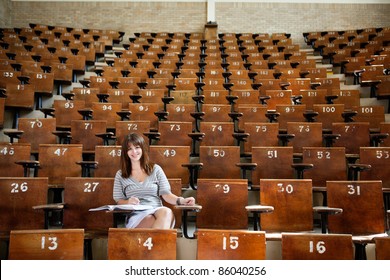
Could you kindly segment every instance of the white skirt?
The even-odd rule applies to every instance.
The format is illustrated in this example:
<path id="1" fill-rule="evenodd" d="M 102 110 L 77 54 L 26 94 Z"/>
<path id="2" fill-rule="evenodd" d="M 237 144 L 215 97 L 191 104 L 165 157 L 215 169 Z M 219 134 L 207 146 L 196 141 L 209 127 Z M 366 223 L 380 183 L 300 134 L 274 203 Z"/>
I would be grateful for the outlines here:
<path id="1" fill-rule="evenodd" d="M 153 215 L 156 211 L 164 207 L 156 207 L 156 208 L 144 210 L 139 210 L 132 212 L 132 214 L 127 216 L 125 224 L 126 228 L 136 228 L 139 224 L 145 217 L 149 215 Z M 174 220 L 170 228 L 174 228 L 175 222 Z"/>

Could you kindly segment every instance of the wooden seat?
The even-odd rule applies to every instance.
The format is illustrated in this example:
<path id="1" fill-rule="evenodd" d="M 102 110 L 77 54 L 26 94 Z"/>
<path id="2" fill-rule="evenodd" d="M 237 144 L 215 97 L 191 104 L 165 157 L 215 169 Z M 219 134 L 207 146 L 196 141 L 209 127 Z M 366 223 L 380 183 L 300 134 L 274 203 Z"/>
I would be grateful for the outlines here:
<path id="1" fill-rule="evenodd" d="M 266 245 L 264 232 L 257 232 L 242 230 L 221 230 L 197 229 L 197 259 L 200 260 L 264 260 L 266 256 Z"/>
<path id="2" fill-rule="evenodd" d="M 385 222 L 382 186 L 381 181 L 363 181 L 328 181 L 326 186 L 327 190 L 328 202 L 329 207 L 340 207 L 343 211 L 338 215 L 332 215 L 328 217 L 328 229 L 329 233 L 352 234 L 355 245 L 355 259 L 366 259 L 365 247 L 368 242 L 373 242 L 373 238 L 377 235 L 385 235 Z"/>
<path id="3" fill-rule="evenodd" d="M 390 260 L 390 238 L 388 237 L 378 237 L 374 239 L 375 241 L 375 256 L 376 260 Z"/>
<path id="4" fill-rule="evenodd" d="M 294 153 L 301 153 L 303 147 L 321 147 L 323 142 L 322 131 L 322 123 L 304 122 L 287 122 L 287 134 L 295 136 L 289 140 L 288 145 L 294 147 Z"/>
<path id="5" fill-rule="evenodd" d="M 314 112 L 318 112 L 318 114 L 315 118 L 316 123 L 317 122 L 321 122 L 322 124 L 322 128 L 325 130 L 331 130 L 333 122 L 334 123 L 339 122 L 343 122 L 344 120 L 343 116 L 342 115 L 344 111 L 344 105 L 342 104 L 314 104 L 313 106 L 313 110 Z"/>
<path id="6" fill-rule="evenodd" d="M 249 135 L 244 143 L 244 153 L 247 154 L 252 152 L 252 147 L 266 147 L 279 146 L 279 140 L 278 136 L 279 132 L 279 123 L 262 123 L 258 122 L 256 123 L 252 122 L 248 122 L 244 124 L 244 132 L 249 134 Z"/>
<path id="7" fill-rule="evenodd" d="M 268 110 L 274 110 L 276 109 L 276 105 L 282 105 L 280 104 L 289 105 L 293 105 L 292 96 L 292 91 L 290 90 L 266 90 L 265 93 L 264 97 L 268 99 L 263 101 L 267 106 Z M 262 95 L 260 95 L 260 100 L 262 97 Z"/>
<path id="8" fill-rule="evenodd" d="M 1 130 L 4 126 L 4 115 L 5 109 L 4 111 L 5 105 L 5 98 L 0 98 L 0 128 Z"/>
<path id="9" fill-rule="evenodd" d="M 27 143 L 31 144 L 31 154 L 37 154 L 39 145 L 43 143 L 50 144 L 56 144 L 57 142 L 56 136 L 52 133 L 56 131 L 56 118 L 39 118 L 35 119 L 31 118 L 19 118 L 17 130 L 4 130 L 4 133 L 10 137 L 12 143 L 14 137 L 18 139 L 18 143 Z M 17 134 L 22 133 L 19 135 Z"/>
<path id="10" fill-rule="evenodd" d="M 40 212 L 33 210 L 33 206 L 40 204 L 48 204 L 48 178 L 3 177 L 0 178 L 1 186 L 0 188 L 1 196 L 0 202 L 2 211 L 0 211 L 0 224 L 1 238 L 7 240 L 11 230 L 42 229 L 46 228 L 45 221 L 45 217 Z"/>
<path id="11" fill-rule="evenodd" d="M 351 235 L 345 234 L 331 234 L 299 233 L 282 233 L 282 259 L 285 260 L 354 260 L 354 249 Z"/>
<path id="12" fill-rule="evenodd" d="M 5 109 L 13 110 L 14 114 L 12 127 L 15 128 L 18 126 L 18 122 L 20 111 L 24 110 L 31 111 L 34 109 L 35 101 L 35 94 L 33 85 L 27 84 L 12 84 L 10 83 L 5 86 L 6 90 Z"/>
<path id="13" fill-rule="evenodd" d="M 301 103 L 307 106 L 305 107 L 310 110 L 313 109 L 313 105 L 316 104 L 323 104 L 327 103 L 326 100 L 327 90 L 325 89 L 303 89 L 298 93 L 302 96 Z"/>
<path id="14" fill-rule="evenodd" d="M 361 172 L 360 177 L 361 180 L 382 180 L 382 187 L 386 189 L 390 189 L 390 173 L 387 171 L 390 165 L 390 147 L 361 147 L 359 155 L 360 160 L 359 161 L 360 164 L 365 164 L 370 166 L 370 168 Z"/>
<path id="15" fill-rule="evenodd" d="M 318 191 L 327 191 L 324 189 L 326 186 L 326 182 L 330 180 L 348 180 L 348 175 L 347 162 L 344 147 L 303 147 L 302 154 L 302 163 L 313 166 L 303 172 L 303 178 L 312 180 L 313 190 Z"/>
<path id="16" fill-rule="evenodd" d="M 235 139 L 233 135 L 234 131 L 234 122 L 220 122 L 214 121 L 207 122 L 203 121 L 200 125 L 200 133 L 204 133 L 204 137 L 201 139 L 200 146 L 232 146 L 236 145 Z"/>
<path id="17" fill-rule="evenodd" d="M 193 142 L 190 136 L 194 129 L 192 122 L 168 121 L 160 121 L 158 124 L 158 128 L 159 136 L 158 145 L 162 145 L 162 146 L 166 145 L 183 146 L 192 146 Z"/>
<path id="18" fill-rule="evenodd" d="M 186 146 L 166 145 L 163 146 L 159 145 L 151 145 L 149 148 L 150 160 L 160 165 L 164 170 L 168 178 L 180 178 L 183 186 L 187 186 L 189 182 L 189 174 L 187 168 L 183 167 L 183 164 L 186 164 L 190 162 L 190 146 Z"/>
<path id="19" fill-rule="evenodd" d="M 367 147 L 371 146 L 370 131 L 368 122 L 351 122 L 347 123 L 341 122 L 336 122 L 332 124 L 332 133 L 340 135 L 337 139 L 335 139 L 332 145 L 334 147 L 345 147 L 346 154 L 359 154 L 360 147 Z"/>
<path id="20" fill-rule="evenodd" d="M 71 121 L 74 120 L 82 120 L 83 116 L 78 112 L 83 109 L 84 109 L 85 105 L 85 101 L 79 100 L 69 101 L 71 100 L 54 100 L 53 104 L 54 114 L 54 115 L 56 119 L 56 123 L 57 129 L 59 129 L 66 130 L 64 129 L 70 130 L 71 126 Z"/>
<path id="21" fill-rule="evenodd" d="M 115 127 L 115 134 L 116 140 L 115 144 L 117 145 L 121 145 L 123 143 L 123 139 L 132 132 L 136 132 L 142 134 L 147 142 L 149 136 L 145 135 L 150 132 L 150 121 L 146 121 L 140 120 L 138 121 L 117 121 Z"/>
<path id="22" fill-rule="evenodd" d="M 26 177 L 30 176 L 30 170 L 25 168 L 21 165 L 16 163 L 23 161 L 30 161 L 31 157 L 31 143 L 0 143 L 0 177 Z"/>
<path id="23" fill-rule="evenodd" d="M 264 105 L 259 104 L 255 104 L 249 105 L 250 104 L 246 104 L 244 105 L 238 105 L 236 110 L 237 112 L 242 114 L 242 115 L 239 119 L 239 123 L 238 125 L 240 130 L 244 130 L 244 124 L 247 122 L 269 122 L 269 118 L 265 115 L 268 111 L 267 107 Z"/>
<path id="24" fill-rule="evenodd" d="M 123 109 L 127 109 L 128 108 L 128 104 L 131 100 L 132 96 L 134 96 L 134 90 L 132 89 L 124 89 L 112 88 L 107 90 L 107 96 L 108 94 L 107 101 L 110 103 L 121 103 Z"/>
<path id="25" fill-rule="evenodd" d="M 96 162 L 96 167 L 94 171 L 94 177 L 101 178 L 114 177 L 116 173 L 120 168 L 121 146 L 118 145 L 116 146 L 111 145 L 107 146 L 96 145 L 94 149 L 94 155 L 95 155 L 94 159 Z"/>
<path id="26" fill-rule="evenodd" d="M 155 103 L 129 103 L 129 109 L 131 113 L 130 120 L 133 121 L 149 121 L 150 123 L 150 129 L 153 130 L 153 129 L 157 131 L 158 129 L 158 119 L 154 112 L 162 111 L 162 105 Z"/>
<path id="27" fill-rule="evenodd" d="M 251 175 L 252 187 L 258 187 L 260 182 L 260 178 L 269 179 L 290 179 L 294 178 L 294 169 L 290 166 L 294 163 L 293 154 L 293 147 L 281 147 L 275 146 L 273 147 L 252 147 L 252 151 L 251 162 L 257 165 L 253 171 Z"/>
<path id="28" fill-rule="evenodd" d="M 202 210 L 197 214 L 196 221 L 197 228 L 208 229 L 248 229 L 248 219 L 245 207 L 248 203 L 248 181 L 244 179 L 229 179 L 225 178 L 221 179 L 205 179 L 198 179 L 197 196 L 197 203 L 202 206 Z"/>
<path id="29" fill-rule="evenodd" d="M 63 186 L 66 177 L 81 177 L 81 167 L 77 163 L 82 161 L 82 145 L 78 144 L 39 144 L 39 162 L 40 166 L 39 173 L 39 177 L 48 177 L 49 185 L 56 187 Z"/>
<path id="30" fill-rule="evenodd" d="M 138 229 L 116 228 L 110 228 L 108 238 L 108 259 L 113 260 L 130 260 L 128 259 L 137 260 L 176 260 L 176 239 L 177 233 L 175 229 L 166 230 L 154 229 Z"/>
<path id="31" fill-rule="evenodd" d="M 336 96 L 338 98 L 334 99 L 333 98 L 333 103 L 336 104 L 344 104 L 345 109 L 351 110 L 352 108 L 361 106 L 360 105 L 360 91 L 358 90 L 353 90 L 341 89 L 339 90 L 333 90 L 332 92 L 332 96 Z"/>
<path id="32" fill-rule="evenodd" d="M 353 110 L 357 112 L 357 114 L 353 117 L 353 121 L 360 122 L 369 122 L 370 124 L 370 129 L 375 130 L 379 130 L 380 128 L 380 124 L 381 122 L 385 122 L 385 114 L 384 107 L 382 106 L 361 106 L 357 107 L 353 107 Z"/>
<path id="33" fill-rule="evenodd" d="M 83 153 L 94 153 L 95 149 L 95 146 L 104 144 L 104 139 L 97 136 L 100 134 L 105 134 L 107 131 L 107 121 L 103 120 L 72 120 L 71 123 L 71 137 L 72 137 L 70 142 L 73 144 L 81 144 L 83 148 Z"/>
<path id="34" fill-rule="evenodd" d="M 49 230 L 15 230 L 11 231 L 9 250 L 9 259 L 12 260 L 83 260 L 83 251 L 84 229 L 51 229 Z"/>
<path id="35" fill-rule="evenodd" d="M 260 179 L 260 205 L 264 205 L 272 206 L 274 210 L 272 212 L 262 214 L 260 218 L 260 225 L 259 229 L 267 232 L 278 232 L 313 231 L 313 213 L 312 190 L 312 181 L 308 179 Z M 254 222 L 259 222 L 255 220 Z"/>
<path id="36" fill-rule="evenodd" d="M 276 113 L 278 114 L 277 119 L 276 121 L 279 123 L 279 127 L 281 131 L 286 131 L 288 122 L 305 122 L 307 121 L 304 114 L 305 113 L 307 108 L 306 105 L 276 105 Z"/>
<path id="37" fill-rule="evenodd" d="M 382 122 L 384 123 L 380 123 L 380 133 L 389 133 L 390 135 L 390 123 L 388 123 Z M 390 147 L 390 137 L 388 137 L 383 140 L 383 141 L 380 145 L 380 146 L 389 147 Z"/>
<path id="38" fill-rule="evenodd" d="M 92 103 L 92 116 L 93 120 L 105 120 L 107 124 L 107 129 L 115 129 L 115 125 L 116 121 L 120 121 L 122 119 L 121 118 L 117 113 L 122 111 L 122 104 L 120 103 L 106 103 L 94 102 L 96 103 Z"/>

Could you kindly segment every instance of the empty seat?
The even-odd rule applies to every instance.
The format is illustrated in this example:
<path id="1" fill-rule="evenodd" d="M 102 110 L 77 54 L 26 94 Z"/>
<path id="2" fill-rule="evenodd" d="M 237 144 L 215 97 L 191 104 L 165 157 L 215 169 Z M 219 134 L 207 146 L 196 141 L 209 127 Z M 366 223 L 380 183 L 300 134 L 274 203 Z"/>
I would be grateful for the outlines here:
<path id="1" fill-rule="evenodd" d="M 176 241 L 177 231 L 174 229 L 138 229 L 116 228 L 110 228 L 108 238 L 108 259 L 113 260 L 146 260 L 144 259 L 153 260 L 176 260 Z"/>
<path id="2" fill-rule="evenodd" d="M 17 162 L 24 161 L 30 161 L 31 157 L 31 143 L 0 143 L 0 177 L 21 177 L 25 176 L 26 177 L 30 175 L 29 169 L 25 170 L 22 165 L 17 164 Z"/>
<path id="3" fill-rule="evenodd" d="M 376 260 L 390 260 L 390 238 L 388 237 L 378 237 L 374 239 L 375 241 L 375 254 Z"/>
<path id="4" fill-rule="evenodd" d="M 120 145 L 113 146 L 113 145 L 104 146 L 100 145 L 96 145 L 94 149 L 94 155 L 95 155 L 94 159 L 96 163 L 96 167 L 94 171 L 94 177 L 100 178 L 109 177 L 114 177 L 116 173 L 120 168 L 121 149 Z"/>
<path id="5" fill-rule="evenodd" d="M 84 248 L 83 244 L 84 236 L 84 229 L 51 229 L 49 230 L 15 230 L 11 231 L 9 250 L 9 259 L 12 260 L 84 260 L 83 256 Z"/>
<path id="6" fill-rule="evenodd" d="M 95 146 L 104 144 L 104 139 L 97 135 L 104 135 L 107 131 L 107 120 L 71 120 L 71 144 L 81 144 L 83 148 L 83 153 L 94 153 L 95 149 Z"/>
<path id="7" fill-rule="evenodd" d="M 354 249 L 351 235 L 345 234 L 330 234 L 300 233 L 282 233 L 282 259 L 285 260 L 354 260 Z"/>
<path id="8" fill-rule="evenodd" d="M 200 260 L 264 260 L 266 255 L 266 251 L 265 232 L 256 232 L 244 230 L 223 230 L 197 229 L 197 259 Z"/>

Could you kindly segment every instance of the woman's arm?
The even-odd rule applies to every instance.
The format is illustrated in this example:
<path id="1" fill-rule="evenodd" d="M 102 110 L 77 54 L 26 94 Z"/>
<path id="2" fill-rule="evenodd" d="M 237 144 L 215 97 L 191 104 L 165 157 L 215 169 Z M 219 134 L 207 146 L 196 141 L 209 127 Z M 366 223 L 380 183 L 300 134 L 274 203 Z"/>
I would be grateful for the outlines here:
<path id="1" fill-rule="evenodd" d="M 194 205 L 195 203 L 195 199 L 196 198 L 190 197 L 185 198 L 174 195 L 176 194 L 171 193 L 167 194 L 162 195 L 163 199 L 168 203 L 174 205 Z"/>

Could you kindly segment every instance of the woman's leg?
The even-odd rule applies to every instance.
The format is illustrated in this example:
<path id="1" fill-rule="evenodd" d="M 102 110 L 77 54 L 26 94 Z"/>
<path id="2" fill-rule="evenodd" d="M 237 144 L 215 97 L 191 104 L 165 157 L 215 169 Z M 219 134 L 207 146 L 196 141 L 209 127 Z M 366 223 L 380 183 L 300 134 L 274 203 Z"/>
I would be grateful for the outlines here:
<path id="1" fill-rule="evenodd" d="M 162 207 L 156 211 L 153 215 L 149 215 L 144 218 L 136 227 L 137 228 L 151 228 L 166 229 L 170 229 L 172 225 L 174 217 L 174 216 L 171 209 L 167 207 Z"/>

